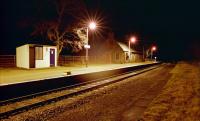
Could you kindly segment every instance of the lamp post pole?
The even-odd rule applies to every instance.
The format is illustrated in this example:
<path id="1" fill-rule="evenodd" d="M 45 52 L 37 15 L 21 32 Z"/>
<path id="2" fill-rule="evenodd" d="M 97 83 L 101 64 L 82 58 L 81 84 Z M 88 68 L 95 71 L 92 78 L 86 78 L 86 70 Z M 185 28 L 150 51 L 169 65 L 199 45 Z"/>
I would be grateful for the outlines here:
<path id="1" fill-rule="evenodd" d="M 134 36 L 132 37 L 131 37 L 128 44 L 129 48 L 129 63 L 131 60 L 131 49 L 130 46 L 132 41 L 133 45 L 136 41 L 136 37 Z M 134 62 L 135 60 L 135 56 L 133 54 L 134 58 Z"/>
<path id="2" fill-rule="evenodd" d="M 131 54 L 130 45 L 130 39 L 129 42 L 129 54 L 128 52 L 129 56 L 128 54 L 129 58 L 129 63 L 131 58 L 131 56 L 130 58 Z"/>
<path id="3" fill-rule="evenodd" d="M 88 67 L 88 51 L 89 47 L 88 49 L 89 44 L 88 46 L 89 37 L 88 32 L 89 30 L 87 26 L 86 29 L 87 39 L 85 48 L 86 50 L 86 59 L 85 57 L 86 61 L 86 67 Z"/>
<path id="4" fill-rule="evenodd" d="M 151 59 L 152 61 L 153 51 L 155 51 L 156 50 L 156 46 L 153 46 L 151 49 Z"/>
<path id="5" fill-rule="evenodd" d="M 85 45 L 84 46 L 86 50 L 86 54 L 85 59 L 86 63 L 86 67 L 88 67 L 88 59 L 89 61 L 88 56 L 88 49 L 90 48 L 89 41 L 89 29 L 94 30 L 96 27 L 96 23 L 92 22 L 90 23 L 89 23 L 88 27 L 85 27 L 86 31 L 86 40 L 87 38 Z"/>

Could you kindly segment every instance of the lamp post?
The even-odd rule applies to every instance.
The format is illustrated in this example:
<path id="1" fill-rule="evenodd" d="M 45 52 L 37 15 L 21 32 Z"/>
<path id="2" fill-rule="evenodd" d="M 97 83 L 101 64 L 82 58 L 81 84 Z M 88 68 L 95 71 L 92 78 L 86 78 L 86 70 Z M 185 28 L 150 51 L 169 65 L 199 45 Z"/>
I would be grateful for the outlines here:
<path id="1" fill-rule="evenodd" d="M 157 57 L 154 57 L 156 63 L 157 60 Z"/>
<path id="2" fill-rule="evenodd" d="M 152 61 L 153 51 L 156 51 L 156 46 L 153 46 L 151 49 L 151 59 Z"/>
<path id="3" fill-rule="evenodd" d="M 129 43 L 129 61 L 130 63 L 131 55 L 131 51 L 130 47 L 131 43 L 135 43 L 136 41 L 136 36 L 135 38 L 134 36 L 130 38 Z"/>
<path id="4" fill-rule="evenodd" d="M 86 29 L 86 39 L 87 39 L 85 44 L 84 47 L 86 50 L 86 57 L 85 55 L 86 59 L 85 57 L 86 63 L 86 67 L 88 67 L 88 49 L 90 49 L 90 45 L 88 44 L 89 38 L 89 29 L 94 30 L 96 27 L 96 23 L 94 22 L 90 22 L 88 26 L 89 27 L 85 27 Z"/>
<path id="5" fill-rule="evenodd" d="M 86 59 L 85 57 L 86 63 L 86 67 L 88 67 L 88 49 L 90 49 L 90 45 L 86 44 L 85 43 L 84 47 L 86 50 L 86 57 L 85 55 Z"/>

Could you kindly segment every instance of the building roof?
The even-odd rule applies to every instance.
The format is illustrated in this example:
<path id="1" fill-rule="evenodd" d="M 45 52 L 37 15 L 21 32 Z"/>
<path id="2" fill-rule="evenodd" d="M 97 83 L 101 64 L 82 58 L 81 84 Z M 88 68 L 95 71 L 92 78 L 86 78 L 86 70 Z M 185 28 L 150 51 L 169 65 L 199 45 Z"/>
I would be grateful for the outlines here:
<path id="1" fill-rule="evenodd" d="M 25 44 L 23 45 L 17 47 L 19 47 L 27 45 L 32 47 L 37 46 L 50 47 L 57 47 L 53 45 L 48 45 L 36 44 Z"/>
<path id="2" fill-rule="evenodd" d="M 129 47 L 125 44 L 121 42 L 117 42 L 117 43 L 124 52 L 129 52 Z M 134 50 L 131 48 L 130 47 L 130 51 L 135 53 L 139 53 L 138 52 Z"/>

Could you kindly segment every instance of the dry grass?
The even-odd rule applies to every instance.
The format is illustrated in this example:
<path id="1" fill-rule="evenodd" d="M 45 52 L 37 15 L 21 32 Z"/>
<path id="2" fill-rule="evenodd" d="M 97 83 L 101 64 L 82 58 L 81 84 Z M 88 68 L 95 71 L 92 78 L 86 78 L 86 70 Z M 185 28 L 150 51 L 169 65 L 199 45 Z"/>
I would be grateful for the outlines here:
<path id="1" fill-rule="evenodd" d="M 144 113 L 143 117 L 141 118 L 145 121 L 161 121 L 159 120 L 166 121 L 200 121 L 200 68 L 198 64 L 196 63 L 191 63 L 181 62 L 176 65 L 176 66 L 172 71 L 172 76 L 168 82 L 159 96 L 155 98 Z"/>

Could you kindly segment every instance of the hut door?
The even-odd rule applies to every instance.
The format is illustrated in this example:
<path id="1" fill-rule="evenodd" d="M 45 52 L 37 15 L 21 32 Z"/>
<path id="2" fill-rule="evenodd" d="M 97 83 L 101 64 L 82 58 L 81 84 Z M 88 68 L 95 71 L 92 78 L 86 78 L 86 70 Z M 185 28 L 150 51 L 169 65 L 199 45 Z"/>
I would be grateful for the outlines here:
<path id="1" fill-rule="evenodd" d="M 50 49 L 50 66 L 55 66 L 55 49 Z"/>
<path id="2" fill-rule="evenodd" d="M 35 68 L 35 48 L 34 47 L 30 47 L 29 50 L 29 67 L 31 68 Z"/>

